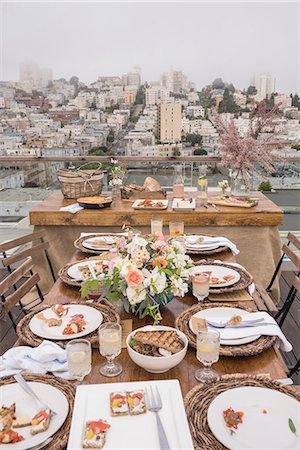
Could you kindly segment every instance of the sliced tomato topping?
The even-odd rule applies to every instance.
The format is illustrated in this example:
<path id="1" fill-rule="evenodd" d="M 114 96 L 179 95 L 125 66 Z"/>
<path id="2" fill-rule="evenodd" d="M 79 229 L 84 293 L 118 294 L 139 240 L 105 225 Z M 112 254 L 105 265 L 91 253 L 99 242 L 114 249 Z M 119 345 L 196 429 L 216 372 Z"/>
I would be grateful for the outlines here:
<path id="1" fill-rule="evenodd" d="M 110 424 L 109 424 L 105 422 L 100 419 L 98 421 L 94 421 L 89 424 L 89 428 L 94 430 L 95 434 L 98 434 L 110 428 Z"/>

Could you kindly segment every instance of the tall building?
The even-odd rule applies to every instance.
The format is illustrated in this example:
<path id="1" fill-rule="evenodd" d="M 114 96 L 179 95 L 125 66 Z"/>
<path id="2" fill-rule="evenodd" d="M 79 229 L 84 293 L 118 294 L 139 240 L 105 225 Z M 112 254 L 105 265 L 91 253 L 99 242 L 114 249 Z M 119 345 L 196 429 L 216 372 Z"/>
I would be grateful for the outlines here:
<path id="1" fill-rule="evenodd" d="M 47 68 L 40 68 L 37 63 L 31 62 L 22 62 L 19 67 L 19 84 L 24 86 L 34 89 L 42 88 L 47 86 L 49 82 L 53 80 L 52 70 Z"/>
<path id="2" fill-rule="evenodd" d="M 140 87 L 141 83 L 141 75 L 140 68 L 136 66 L 133 69 L 133 70 L 122 76 L 122 80 L 123 86 L 135 86 L 138 88 Z"/>
<path id="3" fill-rule="evenodd" d="M 263 100 L 267 98 L 273 93 L 275 92 L 275 79 L 268 73 L 262 73 L 260 74 L 255 74 L 252 78 L 250 82 L 250 84 L 256 88 L 257 92 L 257 96 L 258 100 Z"/>
<path id="4" fill-rule="evenodd" d="M 172 69 L 168 72 L 163 73 L 161 76 L 161 85 L 170 91 L 177 94 L 185 93 L 187 89 L 188 84 L 186 75 L 185 75 L 180 71 L 176 71 Z"/>
<path id="5" fill-rule="evenodd" d="M 150 87 L 146 89 L 145 98 L 146 96 L 146 105 L 155 105 L 161 102 L 166 102 L 169 100 L 170 94 L 169 90 L 163 87 L 159 86 L 158 87 L 154 86 L 156 87 Z"/>
<path id="6" fill-rule="evenodd" d="M 167 103 L 161 103 L 158 107 L 158 123 L 157 136 L 158 140 L 162 143 L 174 143 L 181 142 L 182 121 L 181 114 L 181 103 L 177 102 L 169 102 Z"/>

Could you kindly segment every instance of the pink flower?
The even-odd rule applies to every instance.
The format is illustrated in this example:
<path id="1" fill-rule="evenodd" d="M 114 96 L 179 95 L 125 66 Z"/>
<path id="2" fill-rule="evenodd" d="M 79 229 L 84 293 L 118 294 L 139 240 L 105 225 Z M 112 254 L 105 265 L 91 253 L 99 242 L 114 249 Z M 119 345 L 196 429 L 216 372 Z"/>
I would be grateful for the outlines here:
<path id="1" fill-rule="evenodd" d="M 159 234 L 155 234 L 156 240 L 164 241 L 164 237 L 163 233 Z"/>
<path id="2" fill-rule="evenodd" d="M 152 248 L 155 250 L 167 250 L 169 246 L 168 246 L 167 242 L 166 242 L 163 240 L 159 239 L 157 240 L 152 244 Z"/>
<path id="3" fill-rule="evenodd" d="M 125 278 L 128 285 L 128 286 L 133 287 L 134 287 L 140 284 L 144 279 L 144 277 L 141 271 L 136 269 L 131 269 L 133 270 L 129 270 Z"/>

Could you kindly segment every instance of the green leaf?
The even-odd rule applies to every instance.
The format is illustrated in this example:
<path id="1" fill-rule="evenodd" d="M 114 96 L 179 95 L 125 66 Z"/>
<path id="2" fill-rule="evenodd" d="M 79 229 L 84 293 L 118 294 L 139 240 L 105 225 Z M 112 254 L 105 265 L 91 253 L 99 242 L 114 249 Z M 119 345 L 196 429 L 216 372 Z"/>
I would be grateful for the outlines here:
<path id="1" fill-rule="evenodd" d="M 127 298 L 125 296 L 123 300 L 123 305 L 126 312 L 128 313 L 130 312 L 130 308 L 131 306 Z"/>
<path id="2" fill-rule="evenodd" d="M 105 298 L 106 298 L 111 301 L 118 301 L 120 299 L 120 295 L 118 293 L 114 292 L 109 292 L 105 294 Z"/>
<path id="3" fill-rule="evenodd" d="M 99 289 L 99 281 L 96 279 L 92 279 L 94 280 L 90 280 L 83 283 L 80 289 L 80 292 L 81 298 L 88 298 L 89 290 L 96 291 Z"/>
<path id="4" fill-rule="evenodd" d="M 294 423 L 290 417 L 288 420 L 288 424 L 291 431 L 291 432 L 297 436 L 297 432 L 296 427 Z"/>

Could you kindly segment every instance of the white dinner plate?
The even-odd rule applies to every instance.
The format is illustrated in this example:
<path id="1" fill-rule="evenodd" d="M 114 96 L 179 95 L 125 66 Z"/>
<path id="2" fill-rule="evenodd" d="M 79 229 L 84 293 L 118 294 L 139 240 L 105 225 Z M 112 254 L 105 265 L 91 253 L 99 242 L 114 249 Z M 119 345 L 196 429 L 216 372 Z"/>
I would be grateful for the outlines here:
<path id="1" fill-rule="evenodd" d="M 84 281 L 88 279 L 93 279 L 93 275 L 89 278 L 84 278 L 82 273 L 83 272 L 78 269 L 81 267 L 86 266 L 90 266 L 95 269 L 95 265 L 99 265 L 99 261 L 103 265 L 104 265 L 108 266 L 109 262 L 110 261 L 102 260 L 85 260 L 80 262 L 76 263 L 69 267 L 68 272 L 67 270 L 68 275 L 72 278 L 80 281 L 80 280 Z"/>
<path id="2" fill-rule="evenodd" d="M 194 448 L 185 411 L 179 380 L 155 380 L 155 381 L 111 383 L 78 386 L 77 389 L 67 450 L 81 450 L 84 426 L 87 421 L 104 419 L 112 426 L 106 434 L 105 450 L 160 450 L 155 413 L 148 411 L 144 414 L 132 416 L 111 416 L 109 394 L 113 392 L 126 392 L 153 387 L 155 393 L 155 385 L 159 390 L 162 400 L 163 407 L 159 413 L 171 450 L 193 450 Z"/>
<path id="3" fill-rule="evenodd" d="M 251 449 L 252 450 L 280 450 L 291 449 L 295 450 L 300 448 L 300 402 L 290 396 L 269 388 L 247 386 L 228 390 L 218 395 L 211 403 L 208 409 L 207 418 L 210 429 L 216 438 L 227 448 L 231 450 Z M 226 426 L 223 417 L 223 412 L 231 407 L 236 411 L 244 412 L 243 423 L 238 425 L 237 429 L 233 434 Z M 291 430 L 289 426 L 289 418 L 292 419 L 297 431 L 295 435 Z"/>
<path id="4" fill-rule="evenodd" d="M 3 449 L 20 450 L 26 450 L 41 443 L 56 433 L 61 428 L 65 421 L 69 410 L 69 404 L 67 399 L 63 393 L 57 388 L 45 383 L 39 382 L 28 382 L 30 386 L 37 395 L 40 400 L 48 405 L 56 414 L 52 416 L 50 422 L 48 430 L 37 434 L 33 436 L 30 432 L 30 427 L 26 427 L 13 429 L 18 433 L 24 437 L 24 440 L 14 444 L 3 445 Z M 0 387 L 0 393 L 1 405 L 9 406 L 15 402 L 16 404 L 16 417 L 25 416 L 32 419 L 38 411 L 35 401 L 16 383 L 13 383 Z"/>
<path id="5" fill-rule="evenodd" d="M 244 310 L 239 308 L 227 307 L 217 307 L 215 308 L 209 308 L 198 312 L 191 317 L 194 317 L 201 318 L 205 319 L 205 318 L 224 317 L 224 321 L 230 319 L 233 315 L 237 315 L 246 316 L 252 314 Z M 221 339 L 220 341 L 221 345 L 239 345 L 249 343 L 254 341 L 262 335 L 256 334 L 258 335 L 254 335 L 241 338 L 231 339 Z M 189 327 L 194 334 L 196 334 L 193 328 L 192 323 L 192 318 L 191 318 L 189 322 Z"/>
<path id="6" fill-rule="evenodd" d="M 159 200 L 161 199 L 150 200 L 154 203 L 158 203 L 158 202 L 163 204 L 163 206 L 155 206 L 151 207 L 147 206 L 139 206 L 140 202 L 142 202 L 146 199 L 138 199 L 132 204 L 132 208 L 134 209 L 147 210 L 160 210 L 167 209 L 168 205 L 168 200 L 163 200 L 165 199 Z"/>
<path id="7" fill-rule="evenodd" d="M 42 320 L 37 318 L 35 314 L 30 321 L 29 326 L 32 332 L 36 335 L 43 338 L 53 340 L 68 340 L 83 337 L 97 329 L 104 319 L 100 311 L 90 306 L 69 304 L 63 306 L 68 307 L 68 313 L 62 317 L 62 323 L 60 326 L 50 327 Z M 68 335 L 63 335 L 62 333 L 65 327 L 69 322 L 71 317 L 76 314 L 83 314 L 87 323 L 84 330 L 79 333 Z M 46 318 L 59 318 L 49 307 L 42 312 Z"/>
<path id="8" fill-rule="evenodd" d="M 91 238 L 88 238 L 82 242 L 82 246 L 88 249 L 101 251 L 111 249 L 116 242 L 118 238 L 116 237 L 108 236 L 102 235 L 104 236 L 99 236 Z M 102 245 L 98 246 L 93 244 L 98 241 L 102 241 Z"/>
<path id="9" fill-rule="evenodd" d="M 227 275 L 231 275 L 235 277 L 234 278 L 228 281 L 223 280 L 225 281 L 223 283 L 217 284 L 211 284 L 210 282 L 210 288 L 219 288 L 231 286 L 237 283 L 240 279 L 240 274 L 235 270 L 227 267 L 211 264 L 213 265 L 203 265 L 195 266 L 194 268 L 194 272 L 195 274 L 205 272 L 211 272 L 211 278 L 214 277 L 220 278 L 220 279 Z"/>

